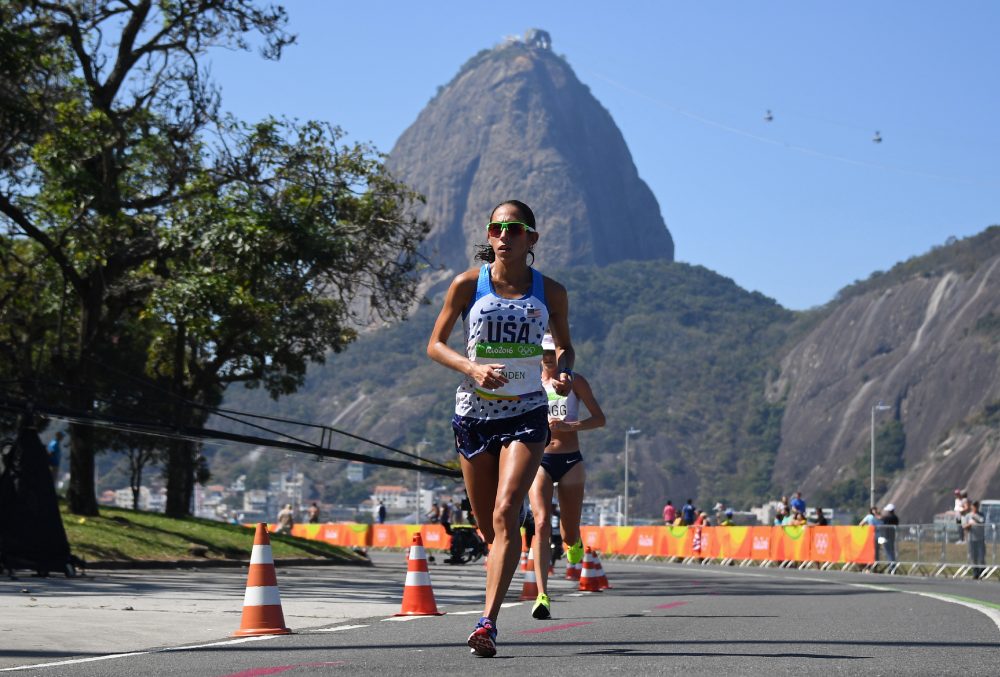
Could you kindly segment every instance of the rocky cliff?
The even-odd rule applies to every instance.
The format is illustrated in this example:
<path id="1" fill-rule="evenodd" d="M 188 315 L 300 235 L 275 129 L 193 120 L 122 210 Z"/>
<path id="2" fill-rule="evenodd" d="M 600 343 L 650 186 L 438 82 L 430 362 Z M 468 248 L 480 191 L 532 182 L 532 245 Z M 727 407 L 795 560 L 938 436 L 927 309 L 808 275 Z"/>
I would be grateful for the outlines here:
<path id="1" fill-rule="evenodd" d="M 875 494 L 878 505 L 893 501 L 904 521 L 929 521 L 934 513 L 951 508 L 951 490 L 966 486 L 974 498 L 1000 498 L 1000 427 L 995 410 L 1000 399 L 1000 226 L 899 266 L 886 276 L 876 276 L 829 306 L 824 317 L 782 357 L 780 375 L 768 386 L 768 399 L 786 402 L 773 484 L 787 492 L 799 487 L 814 495 L 841 481 L 863 482 L 867 497 L 872 407 L 882 400 L 890 409 L 876 411 L 876 432 L 894 421 L 901 425 L 905 440 L 902 453 L 903 468 L 891 477 L 886 491 Z"/>
<path id="2" fill-rule="evenodd" d="M 547 33 L 535 31 L 525 41 L 510 41 L 470 58 L 451 82 L 444 86 L 397 141 L 386 164 L 394 174 L 428 198 L 421 216 L 433 224 L 425 249 L 431 260 L 445 267 L 436 279 L 447 279 L 472 264 L 475 245 L 486 243 L 485 227 L 491 207 L 505 199 L 518 198 L 531 206 L 538 220 L 540 240 L 536 250 L 538 265 L 544 269 L 610 263 L 626 260 L 673 260 L 673 243 L 651 190 L 639 177 L 623 137 L 611 117 L 562 59 L 551 51 Z"/>

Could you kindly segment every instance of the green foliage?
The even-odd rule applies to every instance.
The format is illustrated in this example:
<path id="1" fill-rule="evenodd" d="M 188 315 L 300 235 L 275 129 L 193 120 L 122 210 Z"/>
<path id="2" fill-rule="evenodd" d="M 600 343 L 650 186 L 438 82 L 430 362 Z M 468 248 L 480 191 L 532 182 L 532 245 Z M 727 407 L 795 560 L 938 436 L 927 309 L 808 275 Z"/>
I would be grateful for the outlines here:
<path id="1" fill-rule="evenodd" d="M 951 238 L 943 245 L 934 247 L 930 252 L 909 259 L 895 265 L 889 272 L 876 271 L 867 280 L 855 282 L 839 291 L 835 301 L 839 303 L 874 290 L 888 288 L 917 276 L 930 277 L 938 277 L 950 271 L 968 275 L 977 269 L 981 263 L 1000 254 L 1000 226 L 995 225 L 978 234 L 962 239 Z"/>
<path id="2" fill-rule="evenodd" d="M 816 498 L 817 504 L 827 506 L 842 506 L 852 510 L 858 515 L 866 513 L 868 508 L 871 467 L 871 448 L 870 443 L 860 450 L 846 476 L 838 480 L 825 489 L 818 492 Z M 905 464 L 904 455 L 906 443 L 903 425 L 899 420 L 894 419 L 882 425 L 876 430 L 875 441 L 875 497 L 884 495 L 893 478 L 904 469 Z"/>
<path id="3" fill-rule="evenodd" d="M 301 382 L 308 363 L 342 349 L 369 317 L 398 318 L 415 297 L 417 248 L 428 228 L 408 216 L 416 196 L 382 170 L 382 155 L 367 145 L 340 146 L 341 130 L 326 124 L 266 120 L 251 126 L 220 114 L 218 93 L 201 62 L 210 47 L 247 49 L 249 34 L 261 36 L 264 56 L 276 59 L 293 38 L 284 31 L 285 10 L 247 0 L 214 0 L 124 3 L 104 0 L 89 3 L 24 1 L 0 5 L 0 73 L 5 79 L 0 114 L 0 178 L 1 265 L 0 314 L 26 328 L 0 335 L 0 374 L 16 377 L 20 392 L 80 410 L 123 399 L 149 416 L 168 416 L 177 425 L 199 424 L 229 382 L 263 385 L 272 396 L 293 391 Z M 69 499 L 74 512 L 94 515 L 93 454 L 108 441 L 85 426 L 73 425 Z M 168 510 L 185 513 L 194 480 L 206 476 L 193 444 L 173 444 L 167 452 Z M 55 373 L 65 382 L 55 401 L 39 390 L 38 373 Z M 159 391 L 152 406 L 127 393 L 140 381 Z M 41 307 L 21 302 L 26 289 L 41 290 Z"/>

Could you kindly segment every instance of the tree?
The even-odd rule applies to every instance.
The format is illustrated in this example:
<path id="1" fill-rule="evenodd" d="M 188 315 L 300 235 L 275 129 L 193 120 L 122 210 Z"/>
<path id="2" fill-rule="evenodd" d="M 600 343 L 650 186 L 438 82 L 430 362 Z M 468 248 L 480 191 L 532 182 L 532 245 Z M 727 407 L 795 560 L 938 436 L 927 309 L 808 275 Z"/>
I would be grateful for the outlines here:
<path id="1" fill-rule="evenodd" d="M 0 137 L 0 212 L 9 241 L 29 239 L 41 249 L 72 297 L 76 340 L 65 360 L 66 404 L 80 411 L 92 410 L 112 375 L 106 367 L 118 337 L 139 322 L 149 323 L 148 376 L 168 384 L 177 425 L 200 422 L 231 380 L 264 385 L 276 394 L 293 390 L 309 360 L 321 359 L 325 348 L 340 349 L 354 337 L 349 325 L 363 306 L 352 295 L 370 289 L 375 307 L 390 316 L 403 314 L 413 298 L 417 247 L 427 227 L 406 217 L 413 194 L 381 171 L 381 157 L 368 148 L 336 149 L 337 133 L 325 125 L 269 122 L 244 126 L 219 112 L 219 94 L 198 62 L 209 49 L 220 46 L 247 50 L 251 34 L 260 35 L 264 57 L 277 59 L 294 38 L 285 32 L 285 10 L 247 0 L 61 0 L 21 0 L 3 8 L 3 30 L 18 58 L 9 78 L 17 85 L 0 102 L 3 119 L 27 120 L 25 109 L 38 119 Z M 72 426 L 70 509 L 79 514 L 97 514 L 92 474 L 97 441 L 90 427 Z M 185 485 L 196 471 L 196 449 L 179 443 L 168 454 L 168 489 L 174 514 L 187 512 Z M 280 252 L 280 263 L 248 271 L 238 267 Z M 380 262 L 360 263 L 355 256 L 380 255 Z M 367 241 L 388 237 L 376 248 Z M 273 327 L 259 327 L 266 317 Z"/>

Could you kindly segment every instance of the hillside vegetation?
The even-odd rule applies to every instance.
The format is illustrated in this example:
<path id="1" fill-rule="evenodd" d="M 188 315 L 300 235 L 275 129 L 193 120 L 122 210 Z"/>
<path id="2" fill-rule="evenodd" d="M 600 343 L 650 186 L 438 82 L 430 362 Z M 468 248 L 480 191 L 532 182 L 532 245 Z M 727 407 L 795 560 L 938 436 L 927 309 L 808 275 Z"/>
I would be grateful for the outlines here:
<path id="1" fill-rule="evenodd" d="M 587 376 L 609 420 L 605 428 L 582 434 L 581 445 L 588 460 L 589 486 L 594 494 L 614 495 L 623 492 L 623 432 L 630 426 L 644 431 L 630 442 L 635 513 L 655 514 L 665 497 L 719 499 L 748 504 L 769 491 L 771 467 L 779 440 L 781 406 L 763 401 L 763 383 L 795 315 L 760 294 L 746 292 L 729 280 L 702 267 L 670 262 L 626 262 L 600 268 L 586 267 L 552 273 L 570 292 L 572 330 L 579 371 Z M 453 459 L 450 420 L 458 375 L 430 362 L 423 353 L 437 307 L 423 307 L 410 320 L 364 335 L 344 353 L 331 356 L 327 364 L 311 370 L 306 386 L 299 393 L 275 403 L 253 390 L 230 389 L 225 404 L 236 409 L 273 413 L 316 422 L 329 422 L 341 415 L 339 426 L 384 443 L 411 450 L 422 438 L 432 442 L 423 453 L 442 462 Z M 316 463 L 302 458 L 311 479 L 325 484 L 328 499 L 347 502 L 365 497 L 374 481 L 413 482 L 400 471 L 376 470 L 373 482 L 351 485 L 341 475 L 342 463 Z M 225 448 L 216 453 L 212 468 L 218 477 L 244 471 L 263 482 L 266 469 L 289 466 L 289 460 L 276 452 L 247 453 L 245 449 Z M 364 448 L 345 438 L 340 448 Z M 459 344 L 457 327 L 451 345 Z"/>

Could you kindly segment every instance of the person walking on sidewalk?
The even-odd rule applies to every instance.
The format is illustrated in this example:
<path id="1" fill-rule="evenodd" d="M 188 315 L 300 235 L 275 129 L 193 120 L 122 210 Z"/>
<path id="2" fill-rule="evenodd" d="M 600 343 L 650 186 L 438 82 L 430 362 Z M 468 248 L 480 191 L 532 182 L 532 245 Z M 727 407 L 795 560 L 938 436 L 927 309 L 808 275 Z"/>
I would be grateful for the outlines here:
<path id="1" fill-rule="evenodd" d="M 555 390 L 560 375 L 554 343 L 551 336 L 546 333 L 542 342 L 543 351 L 541 364 L 542 382 L 547 394 L 549 407 L 548 418 L 551 440 L 546 448 L 534 481 L 529 492 L 529 498 L 538 536 L 535 540 L 534 561 L 539 592 L 532 610 L 532 617 L 545 620 L 551 616 L 547 585 L 550 558 L 551 509 L 554 490 L 557 486 L 561 517 L 560 528 L 563 542 L 568 545 L 566 552 L 568 562 L 575 564 L 583 560 L 584 552 L 580 531 L 580 526 L 585 486 L 585 470 L 578 437 L 578 432 L 599 428 L 605 424 L 605 416 L 598 403 L 587 380 L 580 373 L 573 373 L 570 391 L 564 395 Z M 579 408 L 581 401 L 591 415 L 580 421 Z"/>
<path id="2" fill-rule="evenodd" d="M 476 257 L 487 262 L 478 269 L 471 269 L 453 278 L 427 344 L 428 357 L 465 376 L 457 389 L 455 414 L 452 423 L 463 475 L 473 512 L 485 540 L 492 545 L 488 559 L 484 612 L 466 643 L 477 656 L 490 657 L 496 654 L 497 616 L 519 561 L 521 542 L 519 516 L 525 498 L 534 479 L 549 439 L 547 396 L 541 382 L 539 363 L 543 336 L 547 326 L 555 343 L 559 376 L 553 386 L 561 396 L 570 393 L 575 355 L 570 339 L 567 292 L 563 286 L 533 269 L 533 248 L 539 238 L 534 214 L 525 203 L 510 199 L 493 208 L 487 226 L 488 246 L 481 248 Z M 465 354 L 458 353 L 447 344 L 457 319 L 463 318 Z"/>

